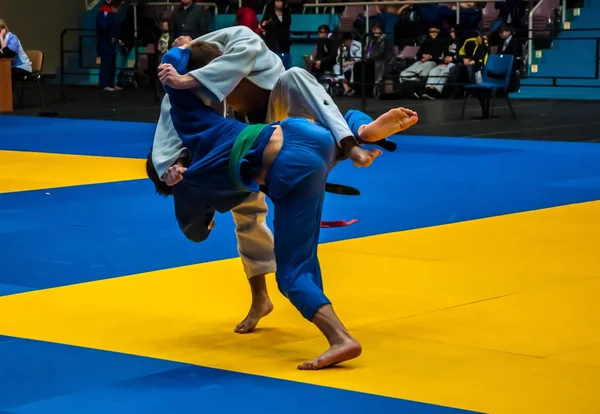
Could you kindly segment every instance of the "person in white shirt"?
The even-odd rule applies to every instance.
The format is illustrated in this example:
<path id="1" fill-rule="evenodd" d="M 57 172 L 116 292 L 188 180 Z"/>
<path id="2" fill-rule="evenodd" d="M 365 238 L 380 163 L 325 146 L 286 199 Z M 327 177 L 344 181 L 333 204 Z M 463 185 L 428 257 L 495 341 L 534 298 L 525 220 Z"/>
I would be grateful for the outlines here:
<path id="1" fill-rule="evenodd" d="M 13 80 L 23 78 L 32 72 L 32 64 L 19 39 L 14 33 L 10 32 L 8 26 L 4 20 L 0 18 L 0 58 L 4 58 L 13 59 L 11 64 L 13 69 L 11 71 Z"/>
<path id="2" fill-rule="evenodd" d="M 351 33 L 344 33 L 343 38 L 343 42 L 338 52 L 337 62 L 334 68 L 335 80 L 341 84 L 344 89 L 344 96 L 351 96 L 355 94 L 354 90 L 350 85 L 346 77 L 346 73 L 350 73 L 350 83 L 353 83 L 354 79 L 354 71 L 353 71 L 355 63 L 361 59 L 362 55 L 362 45 L 359 41 L 353 40 Z"/>

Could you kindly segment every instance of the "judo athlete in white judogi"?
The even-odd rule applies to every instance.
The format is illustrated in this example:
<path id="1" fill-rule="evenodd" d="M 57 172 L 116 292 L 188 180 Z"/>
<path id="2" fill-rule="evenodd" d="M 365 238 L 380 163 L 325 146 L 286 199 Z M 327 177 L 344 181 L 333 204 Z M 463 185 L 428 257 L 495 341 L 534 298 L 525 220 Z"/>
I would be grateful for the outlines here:
<path id="1" fill-rule="evenodd" d="M 302 117 L 289 118 L 281 122 L 247 125 L 240 121 L 224 118 L 220 113 L 203 102 L 194 89 L 182 90 L 165 87 L 172 105 L 171 116 L 174 126 L 191 156 L 191 162 L 176 166 L 184 179 L 162 195 L 173 195 L 176 217 L 180 227 L 189 239 L 196 242 L 205 241 L 209 234 L 204 230 L 215 211 L 224 213 L 241 204 L 254 192 L 261 191 L 268 195 L 274 206 L 274 250 L 277 269 L 275 276 L 279 290 L 307 320 L 315 324 L 328 340 L 330 347 L 318 357 L 299 365 L 299 369 L 319 370 L 360 356 L 362 349 L 360 343 L 352 337 L 335 313 L 331 302 L 324 293 L 318 254 L 320 221 L 328 173 L 335 163 L 339 148 L 330 131 L 322 126 Z M 360 111 L 348 111 L 345 118 L 357 136 L 360 129 L 374 129 L 373 139 L 378 140 L 414 125 L 417 121 L 416 113 L 399 107 L 374 120 Z M 195 43 L 188 47 L 174 47 L 163 57 L 163 62 L 181 74 L 203 67 L 218 55 L 218 49 L 212 46 L 212 54 L 206 44 Z M 152 154 L 147 158 L 147 169 L 160 195 L 163 188 L 157 174 L 152 173 Z"/>
<path id="2" fill-rule="evenodd" d="M 250 123 L 276 122 L 291 117 L 303 117 L 311 119 L 329 129 L 340 149 L 358 165 L 367 167 L 381 151 L 375 150 L 364 150 L 356 145 L 362 141 L 372 141 L 373 128 L 364 128 L 355 136 L 337 107 L 325 91 L 308 72 L 294 67 L 286 72 L 280 58 L 268 49 L 262 39 L 248 28 L 237 26 L 210 33 L 195 40 L 205 42 L 217 46 L 220 51 L 219 56 L 201 68 L 182 75 L 169 66 L 159 66 L 159 77 L 163 84 L 174 89 L 197 89 L 212 106 L 219 106 L 219 110 L 225 117 L 227 105 L 234 109 L 237 118 Z M 252 292 L 252 303 L 248 315 L 234 330 L 240 334 L 253 331 L 260 319 L 272 311 L 272 305 L 267 292 L 265 275 L 276 271 L 273 241 L 273 236 L 266 223 L 267 207 L 264 194 L 256 191 L 243 203 L 232 210 L 238 243 L 238 249 Z M 168 95 L 163 100 L 152 151 L 152 161 L 158 175 L 166 185 L 172 186 L 183 179 L 179 167 L 187 163 L 189 155 L 173 125 L 170 113 L 171 107 Z M 192 41 L 188 38 L 176 39 L 174 46 L 181 46 Z M 205 223 L 210 227 L 215 222 L 209 217 Z"/>

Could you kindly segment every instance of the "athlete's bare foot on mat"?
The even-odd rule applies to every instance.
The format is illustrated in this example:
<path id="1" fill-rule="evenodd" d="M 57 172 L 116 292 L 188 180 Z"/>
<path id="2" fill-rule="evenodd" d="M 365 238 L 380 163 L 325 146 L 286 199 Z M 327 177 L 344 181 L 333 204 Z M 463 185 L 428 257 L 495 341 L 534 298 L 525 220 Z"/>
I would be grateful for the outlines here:
<path id="1" fill-rule="evenodd" d="M 255 300 L 257 299 L 253 299 L 249 312 L 245 319 L 237 325 L 234 331 L 236 333 L 248 333 L 253 331 L 256 327 L 260 319 L 268 315 L 273 309 L 272 303 L 268 297 L 264 297 L 266 298 Z"/>
<path id="2" fill-rule="evenodd" d="M 332 366 L 358 357 L 362 352 L 362 347 L 349 333 L 335 313 L 331 304 L 320 306 L 311 321 L 322 331 L 331 346 L 327 351 L 317 358 L 299 365 L 297 369 L 304 370 L 316 370 Z"/>
<path id="3" fill-rule="evenodd" d="M 327 351 L 317 358 L 312 361 L 309 361 L 299 365 L 298 370 L 317 370 L 332 366 L 358 357 L 362 351 L 361 345 L 355 340 L 350 338 L 342 343 L 332 345 Z"/>
<path id="4" fill-rule="evenodd" d="M 265 274 L 252 277 L 249 280 L 252 296 L 252 303 L 249 311 L 245 319 L 236 326 L 234 332 L 242 334 L 252 332 L 256 327 L 260 319 L 268 315 L 273 309 L 273 305 L 269 298 L 266 283 Z"/>
<path id="5" fill-rule="evenodd" d="M 396 108 L 390 110 L 359 130 L 359 138 L 365 142 L 375 142 L 386 138 L 392 135 L 407 129 L 414 125 L 418 122 L 418 117 L 417 113 L 409 109 L 403 108 Z"/>

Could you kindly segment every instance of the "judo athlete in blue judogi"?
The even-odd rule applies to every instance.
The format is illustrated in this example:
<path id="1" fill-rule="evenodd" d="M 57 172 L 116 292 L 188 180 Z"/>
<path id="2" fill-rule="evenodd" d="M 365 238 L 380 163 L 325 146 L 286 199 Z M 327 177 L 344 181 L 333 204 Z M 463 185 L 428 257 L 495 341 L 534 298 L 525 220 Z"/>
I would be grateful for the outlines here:
<path id="1" fill-rule="evenodd" d="M 214 218 L 214 211 L 225 213 L 244 202 L 251 194 L 262 191 L 270 197 L 274 205 L 274 227 L 276 278 L 280 290 L 307 320 L 311 321 L 324 333 L 331 347 L 318 358 L 300 365 L 298 369 L 319 369 L 358 357 L 361 352 L 361 347 L 339 320 L 324 292 L 317 252 L 326 180 L 330 170 L 339 156 L 339 148 L 329 130 L 304 118 L 289 118 L 283 121 L 266 124 L 247 125 L 239 121 L 223 118 L 222 114 L 204 103 L 201 97 L 192 90 L 179 90 L 166 86 L 170 100 L 173 125 L 189 154 L 187 166 L 179 165 L 184 179 L 172 187 L 176 217 L 183 232 L 193 241 L 201 241 L 208 237 Z M 352 132 L 358 136 L 359 128 L 379 122 L 385 128 L 395 124 L 394 133 L 416 123 L 416 114 L 410 110 L 398 109 L 375 121 L 359 111 L 349 111 L 345 118 Z M 186 73 L 189 68 L 190 48 L 173 48 L 163 57 L 163 63 L 171 64 L 178 73 Z M 150 175 L 156 185 L 158 175 L 151 176 L 152 158 L 150 154 L 147 165 Z"/>
<path id="2" fill-rule="evenodd" d="M 330 130 L 340 148 L 354 163 L 366 167 L 372 162 L 371 152 L 356 146 L 357 141 L 373 142 L 377 137 L 384 138 L 388 136 L 378 122 L 361 129 L 361 136 L 354 136 L 338 107 L 312 74 L 297 66 L 286 71 L 279 57 L 268 48 L 262 38 L 245 26 L 233 26 L 212 32 L 195 39 L 180 37 L 174 42 L 173 47 L 194 47 L 193 58 L 199 60 L 198 48 L 204 48 L 203 61 L 195 65 L 186 74 L 181 75 L 170 65 L 160 65 L 158 69 L 161 83 L 174 89 L 194 90 L 203 97 L 203 101 L 225 116 L 228 109 L 234 112 L 236 120 L 250 124 L 282 121 L 290 117 L 308 118 Z M 234 223 L 240 262 L 249 284 L 251 299 L 248 313 L 235 327 L 234 332 L 241 334 L 252 332 L 263 317 L 267 316 L 273 309 L 266 282 L 266 275 L 276 272 L 273 234 L 267 223 L 268 210 L 264 192 L 256 192 L 230 212 Z M 153 171 L 158 175 L 158 185 L 164 184 L 165 192 L 184 178 L 177 169 L 189 165 L 189 154 L 173 125 L 169 95 L 165 94 L 162 100 L 152 148 Z M 389 151 L 395 150 L 395 143 L 385 139 L 386 146 L 380 141 L 376 145 Z M 193 228 L 199 238 L 209 230 L 201 229 L 199 218 Z"/>

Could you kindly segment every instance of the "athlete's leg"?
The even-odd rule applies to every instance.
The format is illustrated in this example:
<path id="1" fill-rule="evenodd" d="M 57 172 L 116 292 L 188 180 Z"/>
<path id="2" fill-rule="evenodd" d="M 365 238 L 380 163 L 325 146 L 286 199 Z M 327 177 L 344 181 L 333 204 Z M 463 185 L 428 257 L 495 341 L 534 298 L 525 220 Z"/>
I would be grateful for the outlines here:
<path id="1" fill-rule="evenodd" d="M 394 108 L 374 120 L 366 114 L 356 110 L 351 110 L 346 113 L 345 118 L 353 132 L 357 133 L 361 141 L 371 143 L 379 141 L 409 128 L 418 122 L 418 116 L 416 112 L 405 108 Z"/>
<path id="2" fill-rule="evenodd" d="M 309 72 L 300 68 L 291 68 L 283 74 L 271 92 L 267 116 L 267 122 L 280 121 L 290 117 L 297 117 L 308 118 L 329 129 L 339 147 L 343 149 L 345 154 L 358 166 L 367 166 L 371 164 L 374 158 L 370 152 L 360 148 L 357 143 L 354 136 L 349 128 L 337 106 L 325 90 Z"/>
<path id="3" fill-rule="evenodd" d="M 317 81 L 313 75 L 301 68 L 291 68 L 283 74 L 271 92 L 267 117 L 267 122 L 282 121 L 289 117 L 301 117 L 311 119 L 329 129 L 338 145 L 345 137 L 354 137 L 351 131 L 334 101 Z"/>
<path id="4" fill-rule="evenodd" d="M 304 119 L 295 119 L 282 122 L 283 145 L 270 169 L 268 177 L 268 190 L 274 204 L 275 255 L 277 263 L 276 279 L 280 290 L 306 319 L 314 323 L 326 337 L 331 347 L 315 360 L 300 365 L 298 369 L 319 369 L 358 357 L 361 352 L 360 344 L 352 337 L 336 315 L 330 302 L 324 293 L 320 267 L 317 254 L 325 183 L 335 156 L 335 144 L 328 131 Z"/>
<path id="5" fill-rule="evenodd" d="M 265 277 L 269 273 L 275 273 L 276 268 L 273 241 L 273 236 L 266 223 L 266 217 L 268 210 L 264 193 L 253 193 L 246 202 L 231 210 L 236 227 L 236 233 L 238 244 L 238 251 L 251 288 L 252 300 L 250 309 L 245 319 L 236 326 L 235 333 L 247 333 L 254 330 L 260 319 L 270 313 L 273 307 L 268 294 Z"/>

